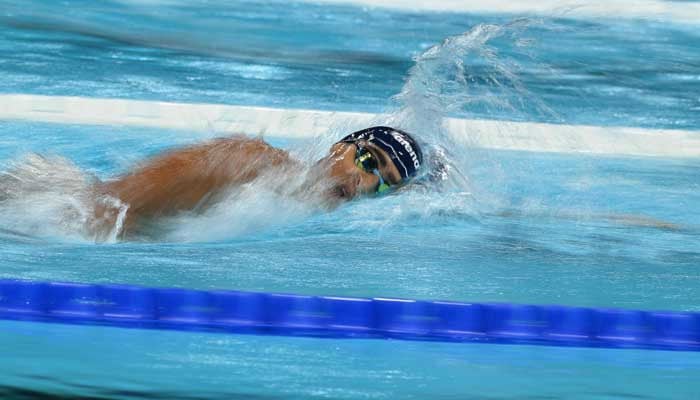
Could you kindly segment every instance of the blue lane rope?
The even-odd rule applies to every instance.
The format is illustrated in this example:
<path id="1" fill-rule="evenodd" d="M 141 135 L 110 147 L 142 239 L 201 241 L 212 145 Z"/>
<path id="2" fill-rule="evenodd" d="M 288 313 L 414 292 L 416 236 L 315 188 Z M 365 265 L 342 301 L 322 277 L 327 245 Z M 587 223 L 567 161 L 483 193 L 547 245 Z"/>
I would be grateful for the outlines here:
<path id="1" fill-rule="evenodd" d="M 229 291 L 205 291 L 120 285 L 97 285 L 70 283 L 0 280 L 0 319 L 115 326 L 123 327 L 342 338 L 379 338 L 463 342 L 511 343 L 568 346 L 630 348 L 700 351 L 700 313 L 637 311 L 632 310 L 508 304 L 486 304 L 411 300 L 387 298 L 357 298 Z"/>

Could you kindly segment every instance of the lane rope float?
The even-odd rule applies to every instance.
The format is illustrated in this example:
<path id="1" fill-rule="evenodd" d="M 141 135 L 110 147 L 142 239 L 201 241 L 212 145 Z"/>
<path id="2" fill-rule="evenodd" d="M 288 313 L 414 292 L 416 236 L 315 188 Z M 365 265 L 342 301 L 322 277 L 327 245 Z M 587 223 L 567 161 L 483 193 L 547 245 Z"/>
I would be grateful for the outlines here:
<path id="1" fill-rule="evenodd" d="M 341 338 L 375 338 L 438 341 L 528 344 L 541 345 L 698 351 L 700 347 L 700 313 L 648 311 L 560 306 L 413 300 L 390 298 L 362 298 L 234 291 L 206 291 L 175 288 L 156 288 L 126 285 L 103 285 L 15 280 L 0 280 L 0 319 L 140 328 Z"/>

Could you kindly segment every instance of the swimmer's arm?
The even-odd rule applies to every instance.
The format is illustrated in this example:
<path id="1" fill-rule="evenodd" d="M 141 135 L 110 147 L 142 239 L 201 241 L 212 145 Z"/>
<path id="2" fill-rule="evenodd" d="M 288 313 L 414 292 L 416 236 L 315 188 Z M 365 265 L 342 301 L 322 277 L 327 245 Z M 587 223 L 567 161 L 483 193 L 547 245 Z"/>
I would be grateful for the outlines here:
<path id="1" fill-rule="evenodd" d="M 100 186 L 97 191 L 117 198 L 129 206 L 128 222 L 141 217 L 154 217 L 172 214 L 179 211 L 195 210 L 206 203 L 223 189 L 248 182 L 254 179 L 265 169 L 279 167 L 292 162 L 286 152 L 272 147 L 261 140 L 239 136 L 230 138 L 221 139 L 172 151 L 149 160 L 133 171 L 127 174 Z"/>

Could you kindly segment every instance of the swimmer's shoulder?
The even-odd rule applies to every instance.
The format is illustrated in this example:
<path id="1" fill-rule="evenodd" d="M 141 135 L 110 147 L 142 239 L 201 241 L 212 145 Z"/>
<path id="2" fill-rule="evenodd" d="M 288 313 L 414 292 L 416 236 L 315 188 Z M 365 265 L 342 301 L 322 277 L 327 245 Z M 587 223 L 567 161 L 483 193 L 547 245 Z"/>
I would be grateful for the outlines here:
<path id="1" fill-rule="evenodd" d="M 236 134 L 226 137 L 214 139 L 205 146 L 209 147 L 210 155 L 217 159 L 228 158 L 234 159 L 237 161 L 245 160 L 258 168 L 263 168 L 271 166 L 277 166 L 285 164 L 297 164 L 299 161 L 292 159 L 287 151 L 273 146 L 267 142 L 261 137 L 252 137 L 240 134 Z"/>
<path id="2" fill-rule="evenodd" d="M 258 150 L 258 151 L 279 150 L 268 143 L 261 137 L 252 137 L 237 133 L 229 136 L 216 138 L 204 144 L 204 146 L 210 146 L 218 148 L 227 148 L 229 149 L 238 147 L 245 150 L 253 151 Z"/>

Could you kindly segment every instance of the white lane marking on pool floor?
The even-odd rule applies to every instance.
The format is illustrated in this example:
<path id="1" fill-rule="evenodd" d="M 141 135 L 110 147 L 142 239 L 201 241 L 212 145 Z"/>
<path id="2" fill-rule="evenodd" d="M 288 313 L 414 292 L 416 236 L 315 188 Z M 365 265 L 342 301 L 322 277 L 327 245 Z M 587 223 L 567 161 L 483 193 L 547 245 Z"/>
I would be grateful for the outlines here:
<path id="1" fill-rule="evenodd" d="M 134 100 L 9 94 L 0 96 L 0 120 L 17 120 L 71 124 L 135 126 L 204 132 L 210 134 L 225 132 L 241 132 L 254 135 L 264 133 L 271 136 L 293 138 L 313 137 L 338 128 L 345 130 L 358 129 L 380 120 L 381 116 L 368 113 L 338 112 L 298 109 L 288 109 L 210 104 L 189 104 Z M 540 123 L 448 118 L 445 123 L 447 130 L 457 140 L 475 147 L 543 152 L 582 153 L 668 157 L 700 157 L 700 131 L 667 130 L 624 127 L 611 127 L 560 125 Z"/>
<path id="2" fill-rule="evenodd" d="M 693 24 L 700 24 L 700 3 L 664 1 L 656 0 L 636 0 L 632 2 L 628 0 L 548 0 L 526 1 L 500 0 L 444 0 L 429 2 L 422 0 L 316 0 L 315 3 L 347 4 L 412 11 L 428 11 L 478 13 L 529 14 L 554 17 L 585 18 L 612 18 L 645 19 Z"/>

